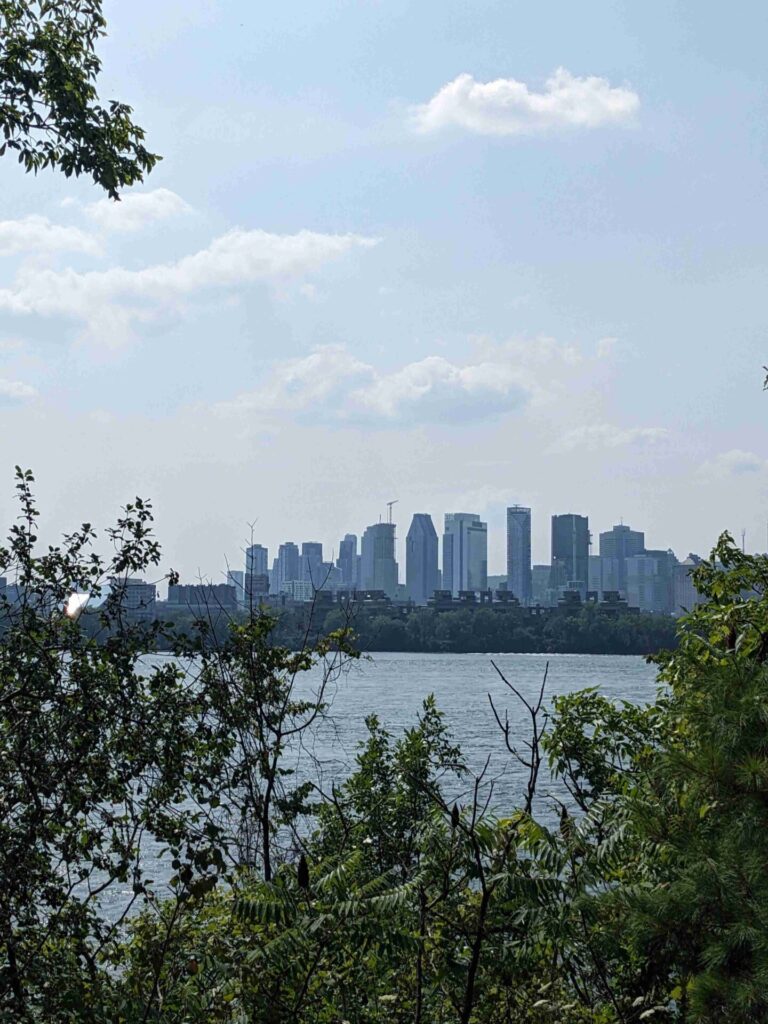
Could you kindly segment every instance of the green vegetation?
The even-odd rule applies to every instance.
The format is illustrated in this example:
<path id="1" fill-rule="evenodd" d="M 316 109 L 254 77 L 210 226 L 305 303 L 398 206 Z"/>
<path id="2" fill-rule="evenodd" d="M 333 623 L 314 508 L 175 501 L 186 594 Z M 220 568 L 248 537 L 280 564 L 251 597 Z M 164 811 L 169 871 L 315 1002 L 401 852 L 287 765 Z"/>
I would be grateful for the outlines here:
<path id="1" fill-rule="evenodd" d="M 87 174 L 115 200 L 119 189 L 142 181 L 145 173 L 150 171 L 160 158 L 143 147 L 144 131 L 131 121 L 131 107 L 113 100 L 105 108 L 99 104 L 95 84 L 102 67 L 94 49 L 106 26 L 100 0 L 0 0 L 0 131 L 0 155 L 13 151 L 27 172 L 51 167 L 60 169 L 66 176 Z"/>
<path id="2" fill-rule="evenodd" d="M 307 779 L 293 774 L 291 752 L 325 713 L 326 683 L 352 653 L 345 630 L 293 652 L 274 643 L 274 622 L 256 613 L 221 636 L 201 623 L 193 636 L 173 636 L 161 626 L 131 627 L 109 597 L 97 613 L 107 636 L 100 641 L 60 610 L 73 590 L 98 594 L 105 576 L 144 572 L 159 560 L 148 504 L 135 500 L 109 535 L 114 553 L 106 564 L 93 551 L 89 525 L 39 554 L 30 476 L 18 475 L 22 516 L 0 555 L 0 573 L 19 576 L 26 598 L 20 607 L 5 607 L 0 652 L 0 1019 L 27 1022 L 242 1022 L 474 1024 L 763 1021 L 768 1018 L 768 596 L 768 558 L 744 556 L 725 535 L 696 580 L 709 602 L 679 624 L 679 648 L 658 657 L 662 689 L 654 705 L 614 704 L 594 690 L 523 704 L 510 679 L 507 709 L 495 702 L 501 753 L 519 773 L 519 806 L 496 807 L 489 770 L 473 776 L 431 697 L 410 729 L 395 737 L 373 716 L 347 781 L 328 790 L 319 771 Z M 517 747 L 504 727 L 515 706 L 530 725 L 529 743 Z M 144 641 L 155 633 L 179 658 L 141 658 Z M 156 882 L 152 839 L 175 872 L 167 888 Z M 311 667 L 317 685 L 309 698 L 296 682 Z"/>
<path id="3" fill-rule="evenodd" d="M 446 611 L 419 609 L 406 617 L 358 614 L 351 621 L 360 647 L 364 651 L 391 651 L 468 653 L 521 652 L 649 655 L 676 645 L 676 628 L 672 618 L 650 614 L 609 616 L 590 605 L 576 612 L 561 612 L 545 616 L 487 609 Z M 325 618 L 325 629 L 340 628 L 344 620 L 341 611 L 332 611 Z"/>
<path id="4" fill-rule="evenodd" d="M 274 612 L 273 641 L 299 651 L 311 635 L 316 638 L 341 630 L 351 630 L 357 648 L 364 652 L 461 653 L 569 653 L 633 655 L 649 656 L 677 646 L 677 625 L 670 616 L 646 614 L 609 615 L 590 605 L 574 610 L 554 612 L 550 615 L 532 616 L 523 611 L 505 611 L 488 609 L 444 611 L 421 608 L 402 613 L 394 608 L 390 613 L 370 612 L 364 606 L 336 607 L 329 611 L 309 603 L 304 606 L 287 607 Z M 231 624 L 247 621 L 247 614 L 211 608 L 200 611 L 209 621 L 209 628 L 223 641 Z M 186 610 L 160 613 L 170 619 L 175 630 L 193 634 L 197 628 L 195 612 Z M 94 632 L 102 628 L 95 622 Z"/>

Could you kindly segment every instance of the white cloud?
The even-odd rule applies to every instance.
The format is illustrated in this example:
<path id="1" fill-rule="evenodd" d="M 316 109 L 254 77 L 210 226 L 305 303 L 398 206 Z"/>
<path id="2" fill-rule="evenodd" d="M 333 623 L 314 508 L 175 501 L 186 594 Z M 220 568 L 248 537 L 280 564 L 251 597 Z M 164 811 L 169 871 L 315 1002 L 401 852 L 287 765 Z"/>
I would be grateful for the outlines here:
<path id="1" fill-rule="evenodd" d="M 552 447 L 551 451 L 561 453 L 573 451 L 579 449 L 592 451 L 634 445 L 645 445 L 654 444 L 664 439 L 669 434 L 665 428 L 653 427 L 622 428 L 604 423 L 605 424 L 584 425 L 569 431 L 559 438 Z"/>
<path id="2" fill-rule="evenodd" d="M 380 420 L 394 422 L 434 421 L 448 423 L 460 421 L 486 419 L 518 408 L 526 403 L 530 396 L 518 369 L 512 364 L 485 362 L 461 366 L 452 363 L 440 356 L 432 355 L 390 374 L 376 375 L 369 385 L 356 391 L 351 400 L 360 410 Z"/>
<path id="3" fill-rule="evenodd" d="M 96 254 L 101 250 L 96 239 L 79 228 L 54 224 L 44 216 L 31 215 L 20 219 L 0 221 L 0 255 L 8 255 L 26 252 L 38 252 L 69 251 Z"/>
<path id="4" fill-rule="evenodd" d="M 547 377 L 554 364 L 565 365 L 572 352 L 545 339 L 541 344 L 510 343 L 478 355 L 473 363 L 457 364 L 435 354 L 390 371 L 379 370 L 355 357 L 344 346 L 324 346 L 306 357 L 274 363 L 259 388 L 213 407 L 217 414 L 272 422 L 275 416 L 337 424 L 363 424 L 368 427 L 398 427 L 429 423 L 451 424 L 482 421 L 516 411 L 538 398 L 547 386 L 539 382 L 539 376 Z"/>
<path id="5" fill-rule="evenodd" d="M 576 128 L 593 128 L 605 124 L 627 121 L 639 109 L 639 96 L 629 88 L 611 86 L 606 79 L 594 76 L 577 78 L 564 68 L 559 68 L 547 79 L 543 93 L 532 92 L 525 83 L 512 79 L 498 79 L 487 83 L 477 82 L 471 74 L 463 73 L 440 89 L 428 103 L 413 107 L 411 111 L 414 126 L 418 132 L 429 133 L 452 127 L 458 127 L 479 134 L 504 136 L 527 135 L 559 129 Z"/>
<path id="6" fill-rule="evenodd" d="M 131 192 L 124 194 L 119 202 L 104 198 L 85 206 L 85 214 L 105 231 L 126 232 L 138 231 L 147 225 L 192 212 L 191 208 L 182 198 L 172 191 L 164 188 L 160 188 L 147 192 Z"/>
<path id="7" fill-rule="evenodd" d="M 82 321 L 88 326 L 90 336 L 101 343 L 114 344 L 124 340 L 134 322 L 151 320 L 170 311 L 176 312 L 195 295 L 213 289 L 232 289 L 261 281 L 279 279 L 315 271 L 328 262 L 353 250 L 374 246 L 379 240 L 352 234 L 330 235 L 303 230 L 293 235 L 278 235 L 259 230 L 234 229 L 216 239 L 206 248 L 173 262 L 132 270 L 120 267 L 97 271 L 79 272 L 71 268 L 61 271 L 23 267 L 12 286 L 0 291 L 0 310 L 22 315 L 63 316 Z"/>
<path id="8" fill-rule="evenodd" d="M 0 378 L 0 402 L 9 401 L 15 402 L 28 400 L 36 396 L 37 392 L 35 388 L 23 382 Z"/>
<path id="9" fill-rule="evenodd" d="M 768 460 L 762 458 L 754 453 L 738 449 L 732 449 L 713 458 L 700 466 L 699 471 L 701 475 L 717 479 L 721 479 L 733 476 L 741 476 L 759 473 L 768 469 Z"/>

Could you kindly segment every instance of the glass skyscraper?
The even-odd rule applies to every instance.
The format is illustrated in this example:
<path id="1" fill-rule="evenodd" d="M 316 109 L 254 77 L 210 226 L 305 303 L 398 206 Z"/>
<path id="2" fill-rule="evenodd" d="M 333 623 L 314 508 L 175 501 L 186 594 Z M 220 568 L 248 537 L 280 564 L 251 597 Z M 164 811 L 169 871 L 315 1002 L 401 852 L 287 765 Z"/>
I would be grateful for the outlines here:
<path id="1" fill-rule="evenodd" d="M 417 513 L 413 517 L 406 539 L 406 585 L 408 597 L 418 605 L 425 605 L 439 585 L 438 560 L 438 537 L 430 514 Z"/>
<path id="2" fill-rule="evenodd" d="M 507 508 L 507 588 L 524 605 L 529 606 L 532 601 L 531 525 L 531 508 L 515 505 Z"/>
<path id="3" fill-rule="evenodd" d="M 468 513 L 446 513 L 445 518 L 445 526 L 443 538 L 443 574 L 442 587 L 456 596 L 462 591 L 478 591 L 487 589 L 487 524 L 481 521 L 479 515 Z"/>
<path id="4" fill-rule="evenodd" d="M 363 590 L 381 590 L 393 599 L 397 596 L 398 576 L 398 566 L 395 556 L 395 523 L 379 523 L 367 527 L 363 535 L 361 545 L 361 585 Z"/>
<path id="5" fill-rule="evenodd" d="M 580 583 L 586 592 L 589 576 L 588 564 L 590 539 L 588 517 L 575 514 L 552 515 L 551 549 L 552 553 L 552 588 L 556 589 L 574 582 Z"/>

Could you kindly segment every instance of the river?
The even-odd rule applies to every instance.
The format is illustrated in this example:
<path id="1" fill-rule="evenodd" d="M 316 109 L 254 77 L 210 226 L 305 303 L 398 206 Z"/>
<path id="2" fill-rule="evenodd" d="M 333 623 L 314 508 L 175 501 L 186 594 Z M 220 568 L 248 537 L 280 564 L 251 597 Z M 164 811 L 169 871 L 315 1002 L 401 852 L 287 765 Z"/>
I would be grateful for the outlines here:
<path id="1" fill-rule="evenodd" d="M 497 674 L 493 663 L 526 698 L 535 704 L 547 664 L 548 670 L 545 706 L 549 706 L 553 696 L 593 686 L 610 698 L 640 703 L 653 701 L 656 693 L 656 668 L 640 657 L 621 656 L 512 654 L 432 654 L 378 653 L 352 665 L 330 688 L 331 716 L 315 730 L 311 753 L 321 763 L 326 780 L 343 778 L 365 733 L 365 717 L 373 713 L 394 737 L 415 722 L 425 696 L 433 692 L 452 734 L 461 746 L 469 766 L 478 772 L 490 756 L 491 773 L 501 774 L 493 801 L 503 803 L 518 802 L 520 777 L 507 753 L 487 697 L 490 693 L 499 712 L 508 711 L 512 737 L 518 744 L 528 737 L 529 717 Z"/>
<path id="2" fill-rule="evenodd" d="M 327 687 L 326 698 L 330 703 L 328 717 L 316 724 L 296 762 L 297 776 L 317 780 L 319 771 L 324 790 L 344 779 L 354 762 L 355 753 L 366 734 L 365 718 L 374 713 L 394 739 L 416 722 L 424 698 L 432 692 L 471 770 L 478 772 L 488 763 L 486 782 L 492 782 L 489 809 L 504 813 L 520 805 L 525 773 L 508 754 L 487 698 L 490 693 L 500 713 L 508 712 L 513 743 L 520 744 L 528 737 L 529 717 L 493 668 L 493 663 L 529 701 L 536 701 L 545 669 L 549 664 L 545 707 L 554 696 L 593 686 L 610 698 L 640 703 L 653 701 L 656 693 L 656 669 L 641 657 L 621 656 L 510 654 L 431 654 L 379 653 L 352 663 Z M 157 845 L 150 840 L 144 845 L 143 866 L 158 883 L 170 876 L 170 868 Z M 103 895 L 102 908 L 107 917 L 116 915 L 129 897 L 129 890 L 116 884 Z M 450 799 L 467 798 L 466 784 L 449 784 Z M 309 673 L 298 684 L 299 693 L 313 689 L 318 678 Z M 547 779 L 542 780 L 542 811 L 547 818 Z"/>

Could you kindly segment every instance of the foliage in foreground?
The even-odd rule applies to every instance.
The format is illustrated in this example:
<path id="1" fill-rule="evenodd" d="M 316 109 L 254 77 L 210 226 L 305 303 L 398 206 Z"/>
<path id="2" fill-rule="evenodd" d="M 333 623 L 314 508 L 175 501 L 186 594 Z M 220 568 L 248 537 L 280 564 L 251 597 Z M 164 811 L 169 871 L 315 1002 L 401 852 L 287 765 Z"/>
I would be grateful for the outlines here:
<path id="1" fill-rule="evenodd" d="M 0 0 L 0 155 L 12 151 L 28 173 L 49 167 L 62 170 L 66 176 L 86 174 L 116 200 L 119 189 L 142 181 L 145 173 L 151 171 L 159 158 L 144 147 L 144 131 L 131 120 L 131 107 L 117 101 L 101 106 L 95 87 L 101 68 L 95 45 L 106 29 L 101 0 Z"/>
<path id="2" fill-rule="evenodd" d="M 19 475 L 22 518 L 0 556 L 0 572 L 16 574 L 27 598 L 21 609 L 6 607 L 0 647 L 0 1019 L 21 1021 L 246 1022 L 467 1024 L 762 1021 L 768 1019 L 768 669 L 767 559 L 744 556 L 725 536 L 696 581 L 711 600 L 681 623 L 679 649 L 659 659 L 662 691 L 647 707 L 614 703 L 594 690 L 530 702 L 509 679 L 506 692 L 531 727 L 528 740 L 511 725 L 521 719 L 494 699 L 493 708 L 520 792 L 520 807 L 499 808 L 490 766 L 473 775 L 431 698 L 412 727 L 396 738 L 374 716 L 346 782 L 324 789 L 320 770 L 297 774 L 297 749 L 306 760 L 311 729 L 326 713 L 327 683 L 348 653 L 346 632 L 295 653 L 274 645 L 271 623 L 255 614 L 222 639 L 202 621 L 194 638 L 173 638 L 180 660 L 141 658 L 148 635 L 122 622 L 119 599 L 105 601 L 103 643 L 60 612 L 72 589 L 97 594 L 103 577 L 145 571 L 159 558 L 146 503 L 131 504 L 111 536 L 115 552 L 107 565 L 92 553 L 90 526 L 37 555 L 31 479 Z M 175 872 L 168 888 L 152 882 L 158 847 Z"/>

